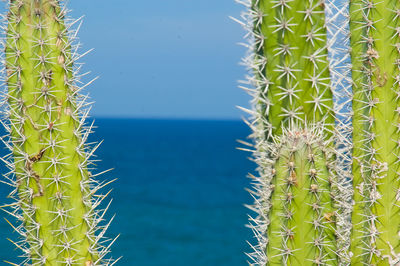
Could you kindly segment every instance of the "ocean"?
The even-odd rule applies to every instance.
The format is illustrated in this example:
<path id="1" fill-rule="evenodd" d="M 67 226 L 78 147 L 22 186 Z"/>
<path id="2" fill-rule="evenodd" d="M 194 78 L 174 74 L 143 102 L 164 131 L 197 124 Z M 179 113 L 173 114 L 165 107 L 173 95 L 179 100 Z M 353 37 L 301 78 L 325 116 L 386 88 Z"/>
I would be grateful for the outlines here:
<path id="1" fill-rule="evenodd" d="M 249 153 L 235 149 L 240 145 L 237 140 L 245 140 L 250 131 L 247 126 L 241 121 L 115 119 L 95 118 L 96 129 L 90 140 L 105 140 L 96 153 L 98 158 L 97 168 L 99 172 L 111 168 L 115 169 L 100 177 L 100 179 L 118 179 L 108 187 L 113 189 L 109 197 L 113 199 L 107 217 L 117 214 L 108 231 L 108 236 L 121 235 L 112 247 L 112 257 L 122 257 L 118 265 L 156 266 L 167 265 L 181 266 L 246 265 L 248 259 L 245 253 L 251 251 L 246 241 L 253 241 L 251 230 L 245 227 L 250 212 L 244 205 L 253 202 L 245 188 L 250 186 L 250 180 L 246 177 L 248 172 L 254 172 L 255 164 L 248 159 Z M 19 253 L 6 238 L 17 239 L 17 235 L 4 219 L 0 219 L 0 260 L 19 262 L 16 257 Z M 0 183 L 0 203 L 5 202 L 9 187 Z M 1 211 L 0 216 L 9 219 L 9 215 Z M 5 171 L 3 165 L 0 170 Z"/>

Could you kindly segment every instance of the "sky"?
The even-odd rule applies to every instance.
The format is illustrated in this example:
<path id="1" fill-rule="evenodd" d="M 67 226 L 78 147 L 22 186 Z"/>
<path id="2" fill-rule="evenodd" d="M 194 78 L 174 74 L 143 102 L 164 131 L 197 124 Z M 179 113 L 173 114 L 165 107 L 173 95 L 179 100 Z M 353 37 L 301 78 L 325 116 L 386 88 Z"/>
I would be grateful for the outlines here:
<path id="1" fill-rule="evenodd" d="M 91 116 L 106 117 L 212 119 L 238 119 L 246 115 L 236 107 L 238 105 L 248 107 L 250 97 L 238 87 L 237 81 L 244 78 L 245 70 L 239 63 L 241 58 L 245 53 L 245 48 L 237 44 L 243 41 L 244 31 L 239 24 L 231 20 L 229 16 L 239 17 L 243 7 L 232 0 L 164 0 L 141 1 L 121 0 L 69 0 L 66 6 L 73 11 L 69 14 L 75 18 L 85 15 L 79 36 L 83 46 L 81 52 L 94 48 L 90 54 L 82 58 L 81 62 L 85 62 L 84 71 L 91 71 L 90 77 L 100 76 L 87 90 L 94 102 Z M 3 10 L 5 4 L 1 2 Z"/>

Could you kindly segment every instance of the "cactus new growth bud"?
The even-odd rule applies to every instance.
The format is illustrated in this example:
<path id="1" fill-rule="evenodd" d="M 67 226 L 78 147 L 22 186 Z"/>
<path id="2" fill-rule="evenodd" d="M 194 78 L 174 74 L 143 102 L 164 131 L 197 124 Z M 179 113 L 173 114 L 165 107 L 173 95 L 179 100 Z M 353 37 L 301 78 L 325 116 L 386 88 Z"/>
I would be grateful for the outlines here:
<path id="1" fill-rule="evenodd" d="M 10 155 L 4 159 L 11 171 L 7 176 L 9 183 L 15 188 L 9 196 L 17 201 L 10 205 L 10 212 L 21 224 L 14 227 L 21 234 L 21 240 L 14 243 L 26 254 L 22 265 L 113 265 L 113 260 L 106 257 L 113 239 L 105 239 L 104 234 L 110 223 L 103 223 L 105 211 L 97 208 L 106 195 L 99 194 L 98 190 L 107 184 L 97 182 L 93 179 L 96 175 L 92 174 L 92 156 L 98 145 L 90 146 L 86 142 L 92 127 L 85 123 L 88 113 L 86 97 L 79 93 L 86 85 L 79 87 L 79 64 L 75 61 L 81 56 L 76 53 L 79 45 L 73 43 L 76 33 L 71 27 L 76 21 L 71 23 L 67 20 L 65 7 L 57 0 L 14 0 L 9 2 L 9 11 L 7 15 L 6 37 L 4 46 L 5 52 L 5 79 L 8 90 L 6 97 L 8 122 L 3 122 L 10 135 L 4 141 L 11 151 Z"/>

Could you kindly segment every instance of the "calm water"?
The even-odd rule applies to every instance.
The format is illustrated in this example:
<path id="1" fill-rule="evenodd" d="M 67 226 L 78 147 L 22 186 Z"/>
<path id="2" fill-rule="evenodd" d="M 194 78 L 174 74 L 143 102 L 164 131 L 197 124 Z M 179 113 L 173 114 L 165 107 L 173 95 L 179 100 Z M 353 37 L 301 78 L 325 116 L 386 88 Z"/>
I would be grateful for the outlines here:
<path id="1" fill-rule="evenodd" d="M 111 195 L 113 201 L 109 214 L 117 214 L 108 235 L 112 236 L 121 233 L 120 238 L 112 248 L 114 257 L 124 256 L 118 265 L 172 265 L 176 266 L 201 265 L 247 265 L 245 252 L 250 251 L 245 241 L 251 238 L 251 231 L 245 227 L 248 211 L 243 205 L 251 202 L 249 195 L 244 189 L 250 182 L 246 177 L 247 172 L 254 169 L 254 164 L 247 159 L 250 154 L 235 149 L 238 145 L 236 139 L 245 139 L 249 132 L 248 127 L 239 121 L 199 121 L 165 120 L 101 119 L 96 119 L 97 131 L 91 139 L 100 140 L 104 138 L 104 142 L 97 152 L 98 158 L 103 161 L 97 164 L 100 171 L 110 168 L 116 169 L 102 176 L 107 179 L 118 178 L 116 182 L 111 185 L 114 189 Z M 16 235 L 2 218 L 0 224 L 0 259 L 15 261 L 16 251 L 6 238 L 16 239 Z M 6 185 L 0 183 L 0 202 L 4 202 L 8 189 Z M 5 213 L 1 212 L 1 217 L 7 217 Z"/>

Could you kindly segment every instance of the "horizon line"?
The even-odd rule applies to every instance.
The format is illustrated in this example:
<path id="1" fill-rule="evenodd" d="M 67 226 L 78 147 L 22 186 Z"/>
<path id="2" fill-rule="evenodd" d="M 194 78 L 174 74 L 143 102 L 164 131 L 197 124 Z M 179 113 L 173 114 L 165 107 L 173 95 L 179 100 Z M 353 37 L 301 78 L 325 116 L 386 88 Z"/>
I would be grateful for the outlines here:
<path id="1" fill-rule="evenodd" d="M 176 121 L 180 120 L 185 121 L 239 121 L 243 122 L 244 118 L 238 117 L 185 117 L 170 117 L 142 116 L 144 117 L 136 116 L 112 116 L 96 115 L 92 115 L 88 118 L 93 119 L 113 119 L 140 120 L 169 120 Z"/>

